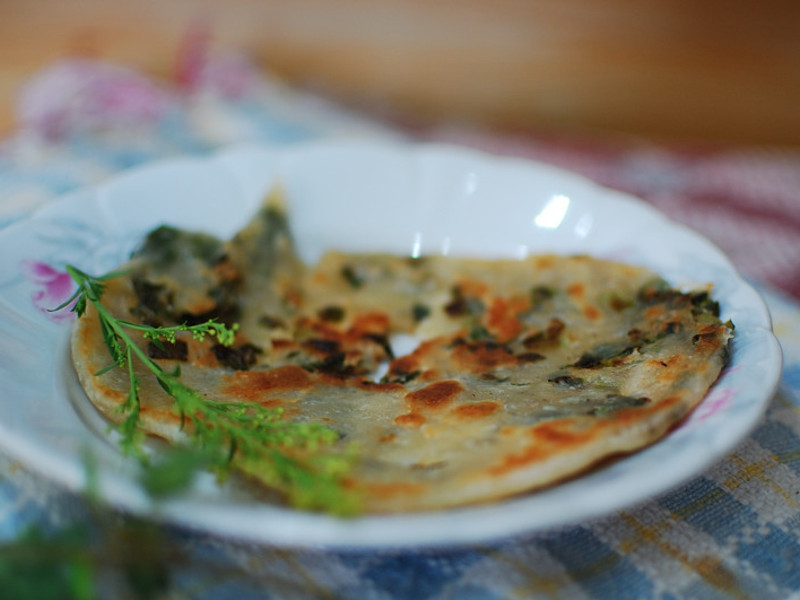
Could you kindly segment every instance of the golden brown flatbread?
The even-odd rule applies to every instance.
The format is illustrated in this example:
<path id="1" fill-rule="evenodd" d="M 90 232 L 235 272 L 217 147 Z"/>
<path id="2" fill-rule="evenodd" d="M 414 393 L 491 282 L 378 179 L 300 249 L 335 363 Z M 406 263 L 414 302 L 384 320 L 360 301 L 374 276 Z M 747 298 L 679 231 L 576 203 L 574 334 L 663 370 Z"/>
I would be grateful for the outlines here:
<path id="1" fill-rule="evenodd" d="M 706 290 L 685 293 L 670 288 L 648 269 L 581 256 L 536 256 L 520 260 L 486 260 L 432 256 L 419 258 L 329 253 L 314 266 L 303 265 L 295 255 L 284 210 L 272 202 L 230 242 L 164 227 L 152 232 L 127 267 L 127 275 L 110 281 L 102 301 L 117 318 L 160 324 L 199 322 L 212 316 L 241 326 L 231 348 L 190 339 L 150 352 L 167 371 L 180 364 L 182 382 L 217 400 L 250 402 L 282 408 L 284 420 L 322 423 L 338 432 L 340 440 L 324 453 L 355 447 L 356 458 L 345 484 L 360 494 L 366 512 L 417 511 L 488 502 L 562 481 L 613 455 L 633 451 L 658 440 L 698 404 L 723 368 L 732 327 L 719 321 L 719 309 Z M 109 361 L 97 320 L 90 314 L 76 322 L 72 347 L 75 368 L 91 402 L 108 418 L 119 422 L 129 383 L 128 373 L 119 368 L 95 376 Z M 171 399 L 150 375 L 141 372 L 141 428 L 147 432 L 181 444 L 187 436 Z M 242 465 L 256 479 L 258 468 Z"/>

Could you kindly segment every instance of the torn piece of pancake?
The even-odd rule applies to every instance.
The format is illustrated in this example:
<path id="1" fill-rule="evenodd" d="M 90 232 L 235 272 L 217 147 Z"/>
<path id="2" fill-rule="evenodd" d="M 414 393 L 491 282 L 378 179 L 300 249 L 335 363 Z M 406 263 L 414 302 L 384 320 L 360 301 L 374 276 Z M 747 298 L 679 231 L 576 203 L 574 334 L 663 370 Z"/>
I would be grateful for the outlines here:
<path id="1" fill-rule="evenodd" d="M 431 510 L 493 501 L 553 484 L 580 473 L 607 457 L 637 450 L 660 439 L 701 401 L 725 364 L 733 326 L 719 320 L 719 307 L 707 291 L 675 291 L 648 269 L 582 256 L 544 255 L 515 260 L 329 253 L 313 266 L 297 259 L 283 205 L 272 199 L 232 241 L 165 227 L 152 231 L 124 269 L 126 274 L 106 282 L 102 305 L 116 318 L 158 327 L 215 320 L 238 326 L 232 346 L 179 335 L 174 343 L 156 345 L 140 336 L 134 341 L 166 373 L 179 367 L 179 381 L 211 402 L 271 411 L 276 423 L 318 425 L 335 435 L 306 444 L 287 438 L 250 455 L 232 446 L 233 466 L 269 487 L 285 492 L 291 487 L 276 474 L 273 461 L 294 460 L 311 467 L 299 478 L 332 472 L 334 485 L 358 500 L 359 510 L 372 513 Z M 100 321 L 90 312 L 75 325 L 72 342 L 74 366 L 90 400 L 109 420 L 124 422 L 131 378 L 124 368 L 97 374 L 109 361 Z M 176 410 L 176 400 L 140 362 L 133 361 L 140 405 L 137 427 L 181 445 L 188 442 L 205 417 Z M 287 501 L 305 508 L 326 509 L 328 488 L 309 486 L 303 494 L 288 494 Z M 419 342 L 409 352 L 399 352 L 398 340 Z"/>

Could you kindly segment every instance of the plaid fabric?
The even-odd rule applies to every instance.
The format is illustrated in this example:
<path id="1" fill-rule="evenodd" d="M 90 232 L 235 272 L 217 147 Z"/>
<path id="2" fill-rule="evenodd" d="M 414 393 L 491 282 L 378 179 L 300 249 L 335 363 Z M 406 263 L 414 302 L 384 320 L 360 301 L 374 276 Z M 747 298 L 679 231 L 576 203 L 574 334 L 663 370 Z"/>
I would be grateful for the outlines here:
<path id="1" fill-rule="evenodd" d="M 221 539 L 167 526 L 164 539 L 171 557 L 174 598 L 502 599 L 511 598 L 739 598 L 782 599 L 800 595 L 800 311 L 800 156 L 769 150 L 706 151 L 528 137 L 452 129 L 437 129 L 415 134 L 420 138 L 462 143 L 505 154 L 525 156 L 571 168 L 604 184 L 635 193 L 714 239 L 765 292 L 784 351 L 785 367 L 780 391 L 754 433 L 723 461 L 682 487 L 631 509 L 598 520 L 478 546 L 412 551 L 339 551 L 275 548 Z M 0 147 L 0 226 L 18 219 L 61 193 L 97 181 L 133 165 L 176 154 L 201 154 L 234 141 L 251 140 L 282 143 L 330 135 L 393 136 L 394 132 L 288 90 L 249 69 L 243 61 L 197 61 L 196 51 L 172 87 L 154 83 L 119 66 L 82 62 L 59 63 L 33 80 L 23 94 L 22 128 Z M 8 541 L 33 524 L 50 530 L 98 519 L 82 500 L 27 472 L 22 466 L 0 456 L 0 537 Z M 56 99 L 52 89 L 69 90 Z"/>

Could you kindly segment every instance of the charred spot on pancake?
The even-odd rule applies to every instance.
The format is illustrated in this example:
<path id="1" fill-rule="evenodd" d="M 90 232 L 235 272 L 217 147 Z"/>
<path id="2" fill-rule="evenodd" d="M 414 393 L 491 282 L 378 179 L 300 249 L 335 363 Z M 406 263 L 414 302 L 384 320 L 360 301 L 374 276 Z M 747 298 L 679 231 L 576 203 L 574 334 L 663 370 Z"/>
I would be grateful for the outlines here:
<path id="1" fill-rule="evenodd" d="M 346 375 L 348 374 L 348 368 L 345 364 L 346 356 L 344 352 L 339 352 L 332 354 L 319 361 L 308 364 L 307 367 L 309 370 L 321 372 L 329 374 Z"/>
<path id="2" fill-rule="evenodd" d="M 472 316 L 478 316 L 484 313 L 485 309 L 485 305 L 478 297 L 465 295 L 460 285 L 456 285 L 451 288 L 451 297 L 448 303 L 444 306 L 444 310 L 447 315 L 451 317 Z"/>
<path id="3" fill-rule="evenodd" d="M 480 373 L 501 366 L 509 366 L 515 364 L 518 359 L 508 346 L 491 341 L 468 342 L 462 338 L 456 338 L 451 345 L 453 359 L 458 366 L 472 373 Z"/>
<path id="4" fill-rule="evenodd" d="M 375 381 L 365 377 L 357 379 L 356 386 L 371 393 L 394 392 L 400 392 L 405 390 L 402 384 L 395 382 L 390 382 L 382 380 L 380 381 Z"/>
<path id="5" fill-rule="evenodd" d="M 236 370 L 247 370 L 257 362 L 258 355 L 262 353 L 262 349 L 250 343 L 246 343 L 236 346 L 226 346 L 219 344 L 212 346 L 212 351 L 220 365 Z"/>
<path id="6" fill-rule="evenodd" d="M 498 411 L 501 407 L 497 402 L 489 401 L 483 401 L 474 403 L 462 404 L 456 407 L 451 411 L 454 416 L 461 419 L 478 419 L 486 417 Z"/>
<path id="7" fill-rule="evenodd" d="M 602 315 L 601 311 L 597 307 L 593 305 L 585 305 L 583 311 L 583 313 L 586 318 L 590 320 L 595 320 L 599 319 Z"/>
<path id="8" fill-rule="evenodd" d="M 509 381 L 510 378 L 507 376 L 498 376 L 495 372 L 491 371 L 483 372 L 479 376 L 481 380 L 502 383 Z"/>
<path id="9" fill-rule="evenodd" d="M 548 378 L 548 382 L 560 387 L 575 389 L 584 387 L 586 381 L 582 378 L 566 374 L 558 374 L 560 375 L 555 375 Z"/>
<path id="10" fill-rule="evenodd" d="M 258 319 L 258 325 L 265 328 L 270 330 L 275 329 L 285 328 L 287 325 L 285 321 L 279 317 L 274 316 L 264 314 L 266 315 L 261 315 Z"/>
<path id="11" fill-rule="evenodd" d="M 452 299 L 444 306 L 444 310 L 447 315 L 451 317 L 461 316 L 467 313 L 466 299 L 461 294 L 459 288 L 453 288 Z"/>
<path id="12" fill-rule="evenodd" d="M 391 350 L 386 336 L 379 333 L 363 332 L 355 325 L 346 332 L 340 332 L 328 327 L 323 327 L 321 333 L 323 337 L 313 337 L 302 341 L 301 345 L 306 355 L 304 366 L 309 371 L 324 373 L 342 379 L 356 375 L 364 375 L 375 367 L 371 366 L 375 359 L 374 348 L 368 347 L 374 344 L 380 347 L 386 357 Z M 378 353 L 378 360 L 384 358 Z"/>
<path id="13" fill-rule="evenodd" d="M 345 318 L 345 310 L 341 306 L 329 305 L 319 310 L 317 314 L 320 320 L 331 323 L 339 323 Z"/>
<path id="14" fill-rule="evenodd" d="M 303 347 L 315 353 L 322 354 L 331 354 L 340 352 L 341 345 L 339 340 L 319 338 L 311 338 L 303 342 Z"/>
<path id="15" fill-rule="evenodd" d="M 425 417 L 417 413 L 409 413 L 397 416 L 394 420 L 394 423 L 402 427 L 417 428 L 424 424 L 426 421 Z"/>
<path id="16" fill-rule="evenodd" d="M 362 338 L 378 345 L 383 351 L 386 356 L 390 359 L 394 359 L 394 353 L 386 335 L 377 333 L 365 333 Z"/>
<path id="17" fill-rule="evenodd" d="M 397 439 L 397 434 L 393 432 L 386 433 L 382 433 L 378 438 L 378 442 L 382 444 L 387 444 L 392 442 Z"/>
<path id="18" fill-rule="evenodd" d="M 627 335 L 632 342 L 637 342 L 643 339 L 644 333 L 638 328 L 631 328 L 627 333 Z"/>
<path id="19" fill-rule="evenodd" d="M 433 409 L 441 408 L 451 403 L 463 390 L 463 386 L 458 381 L 452 380 L 444 380 L 432 383 L 418 390 L 409 393 L 404 397 L 411 405 L 418 408 Z"/>
<path id="20" fill-rule="evenodd" d="M 558 342 L 562 333 L 566 329 L 566 324 L 560 318 L 554 317 L 550 319 L 544 330 L 537 331 L 526 336 L 522 341 L 524 347 L 530 349 L 553 345 Z"/>
<path id="21" fill-rule="evenodd" d="M 416 370 L 407 372 L 395 370 L 392 370 L 380 380 L 384 383 L 394 383 L 405 384 L 410 382 L 417 378 L 421 374 L 421 370 Z"/>
<path id="22" fill-rule="evenodd" d="M 406 355 L 395 359 L 390 363 L 388 372 L 381 381 L 388 382 L 399 383 L 404 384 L 417 378 L 422 372 L 420 365 L 416 357 L 411 355 Z"/>
<path id="23" fill-rule="evenodd" d="M 251 401 L 260 401 L 270 394 L 305 389 L 313 385 L 313 380 L 311 375 L 301 367 L 292 365 L 287 365 L 264 370 L 237 371 L 230 375 L 224 388 L 224 392 L 235 397 Z"/>
<path id="24" fill-rule="evenodd" d="M 600 298 L 600 302 L 615 312 L 620 312 L 634 306 L 634 299 L 613 289 L 612 291 L 602 294 Z"/>
<path id="25" fill-rule="evenodd" d="M 204 323 L 210 320 L 214 320 L 225 324 L 231 326 L 236 322 L 240 315 L 240 310 L 236 302 L 230 302 L 216 299 L 212 297 L 215 302 L 214 307 L 209 310 L 197 313 L 189 312 L 185 311 L 180 313 L 174 318 L 175 322 L 190 325 L 194 325 Z"/>
<path id="26" fill-rule="evenodd" d="M 524 363 L 530 363 L 542 361 L 546 358 L 544 355 L 534 352 L 525 352 L 517 355 L 517 360 Z"/>
<path id="27" fill-rule="evenodd" d="M 692 337 L 692 342 L 695 347 L 699 347 L 708 345 L 712 347 L 715 345 L 718 336 L 716 331 L 712 331 L 708 332 L 703 332 L 696 334 Z"/>
<path id="28" fill-rule="evenodd" d="M 611 342 L 599 344 L 590 350 L 582 354 L 580 358 L 572 366 L 579 368 L 590 369 L 594 369 L 612 364 L 616 360 L 626 357 L 635 351 L 637 346 L 629 344 L 626 340 L 621 342 Z"/>
<path id="29" fill-rule="evenodd" d="M 566 288 L 566 292 L 568 296 L 574 300 L 578 301 L 582 299 L 584 295 L 586 288 L 585 284 L 580 282 L 576 282 L 571 284 Z"/>

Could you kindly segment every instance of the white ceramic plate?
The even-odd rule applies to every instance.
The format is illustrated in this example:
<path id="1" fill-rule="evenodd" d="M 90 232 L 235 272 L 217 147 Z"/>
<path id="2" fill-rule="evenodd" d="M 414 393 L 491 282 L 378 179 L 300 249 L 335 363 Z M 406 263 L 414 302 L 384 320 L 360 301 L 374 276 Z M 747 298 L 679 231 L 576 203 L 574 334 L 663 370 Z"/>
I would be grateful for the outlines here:
<path id="1" fill-rule="evenodd" d="M 0 447 L 27 465 L 74 490 L 85 486 L 84 458 L 87 451 L 97 456 L 101 496 L 112 504 L 137 513 L 155 509 L 136 481 L 136 465 L 111 446 L 104 424 L 89 405 L 72 372 L 67 353 L 69 322 L 43 310 L 65 294 L 63 268 L 67 262 L 98 275 L 120 264 L 147 231 L 163 222 L 229 237 L 251 217 L 268 189 L 279 179 L 286 191 L 296 240 L 304 258 L 312 261 L 328 247 L 351 251 L 380 250 L 411 254 L 435 253 L 511 257 L 540 252 L 583 253 L 650 266 L 675 285 L 712 281 L 724 320 L 732 319 L 736 326 L 732 360 L 709 395 L 687 421 L 660 442 L 640 452 L 558 487 L 491 505 L 425 514 L 365 517 L 345 520 L 262 504 L 202 479 L 190 494 L 155 506 L 158 518 L 208 531 L 267 543 L 364 547 L 452 544 L 484 541 L 572 522 L 617 510 L 662 492 L 697 474 L 726 454 L 754 426 L 775 389 L 780 375 L 780 351 L 763 301 L 713 245 L 636 200 L 602 188 L 572 174 L 535 163 L 493 157 L 453 147 L 323 142 L 277 150 L 261 147 L 237 148 L 207 159 L 177 160 L 137 170 L 99 187 L 72 194 L 0 232 Z"/>

